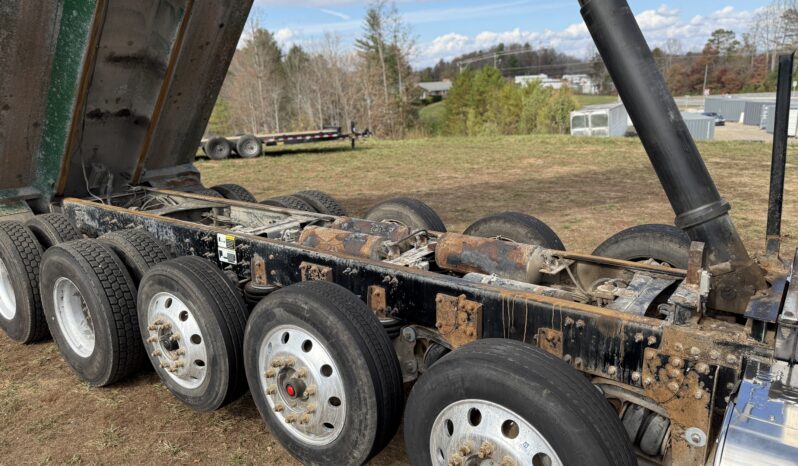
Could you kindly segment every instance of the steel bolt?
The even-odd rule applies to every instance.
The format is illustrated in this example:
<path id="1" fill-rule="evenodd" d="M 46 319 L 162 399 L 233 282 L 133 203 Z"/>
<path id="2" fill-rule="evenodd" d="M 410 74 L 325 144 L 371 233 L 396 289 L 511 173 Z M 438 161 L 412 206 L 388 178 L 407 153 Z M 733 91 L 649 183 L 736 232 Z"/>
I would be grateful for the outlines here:
<path id="1" fill-rule="evenodd" d="M 699 400 L 703 398 L 704 393 L 703 391 L 699 389 L 698 391 L 697 389 L 694 395 L 697 400 Z"/>
<path id="2" fill-rule="evenodd" d="M 295 364 L 296 363 L 296 359 L 293 357 L 288 357 L 285 361 L 285 365 L 288 367 L 293 367 Z"/>
<path id="3" fill-rule="evenodd" d="M 298 417 L 294 414 L 290 414 L 286 416 L 285 417 L 285 421 L 290 424 L 295 422 L 297 418 Z"/>
<path id="4" fill-rule="evenodd" d="M 472 327 L 468 327 L 466 331 L 466 335 L 469 337 L 473 337 L 476 336 L 476 330 Z"/>
<path id="5" fill-rule="evenodd" d="M 443 328 L 444 324 L 442 322 L 438 321 L 435 325 L 438 330 L 439 328 L 439 330 Z"/>
<path id="6" fill-rule="evenodd" d="M 275 403 L 274 410 L 276 412 L 280 412 L 284 411 L 285 408 L 283 404 L 281 403 L 277 403 L 276 405 Z"/>
<path id="7" fill-rule="evenodd" d="M 655 356 L 655 353 L 651 351 L 647 351 L 645 354 L 645 358 L 648 360 L 653 360 Z"/>
<path id="8" fill-rule="evenodd" d="M 170 340 L 173 341 L 178 341 L 180 339 L 180 335 L 179 333 L 175 333 L 171 335 Z"/>
<path id="9" fill-rule="evenodd" d="M 502 460 L 500 464 L 502 466 L 516 466 L 516 462 L 515 461 L 512 457 L 505 455 L 502 459 Z"/>
<path id="10" fill-rule="evenodd" d="M 575 362 L 575 366 L 578 368 L 581 368 L 583 364 L 583 362 L 582 358 L 576 358 Z"/>
<path id="11" fill-rule="evenodd" d="M 698 363 L 696 366 L 696 371 L 700 374 L 701 374 L 705 375 L 709 373 L 709 365 L 705 363 Z"/>
<path id="12" fill-rule="evenodd" d="M 306 424 L 310 422 L 311 418 L 312 417 L 308 414 L 304 414 L 300 416 L 298 421 L 300 425 L 301 424 Z"/>
<path id="13" fill-rule="evenodd" d="M 158 325 L 149 325 L 148 328 L 149 331 L 155 331 L 159 329 L 161 327 Z"/>
<path id="14" fill-rule="evenodd" d="M 614 366 L 609 366 L 607 371 L 609 376 L 615 376 L 617 373 L 617 368 Z"/>
<path id="15" fill-rule="evenodd" d="M 635 371 L 631 374 L 631 378 L 633 382 L 637 382 L 641 379 L 641 375 L 640 373 Z"/>
<path id="16" fill-rule="evenodd" d="M 684 348 L 682 344 L 677 342 L 675 345 L 675 349 L 678 351 L 683 351 Z"/>
<path id="17" fill-rule="evenodd" d="M 271 368 L 270 368 L 264 374 L 266 378 L 271 378 L 275 377 L 276 373 L 275 369 Z"/>
<path id="18" fill-rule="evenodd" d="M 465 457 L 472 453 L 474 446 L 472 442 L 471 441 L 467 441 L 460 447 L 459 452 L 460 454 Z"/>
<path id="19" fill-rule="evenodd" d="M 156 358 L 161 356 L 162 354 L 163 353 L 159 350 L 156 350 L 151 353 L 152 358 L 153 357 L 157 357 Z"/>
<path id="20" fill-rule="evenodd" d="M 308 372 L 307 368 L 303 368 L 305 367 L 298 369 L 295 374 L 297 378 L 302 378 L 306 377 Z"/>
<path id="21" fill-rule="evenodd" d="M 585 326 L 585 322 L 581 319 L 578 319 L 576 323 L 576 327 L 579 329 L 581 329 Z"/>
<path id="22" fill-rule="evenodd" d="M 645 387 L 649 387 L 653 382 L 653 379 L 650 377 L 646 377 L 644 380 L 643 384 Z"/>
<path id="23" fill-rule="evenodd" d="M 695 357 L 696 357 L 700 356 L 701 352 L 701 351 L 699 348 L 695 347 L 691 347 L 690 352 L 691 355 Z"/>
<path id="24" fill-rule="evenodd" d="M 570 326 L 574 324 L 574 320 L 570 317 L 567 317 L 565 320 L 565 326 Z"/>
<path id="25" fill-rule="evenodd" d="M 276 393 L 277 391 L 277 386 L 276 384 L 272 384 L 267 387 L 266 392 L 268 395 L 272 395 Z"/>
<path id="26" fill-rule="evenodd" d="M 186 354 L 186 350 L 182 348 L 179 348 L 176 352 L 177 355 L 181 356 Z"/>
<path id="27" fill-rule="evenodd" d="M 415 330 L 411 327 L 404 327 L 402 330 L 402 336 L 405 341 L 410 343 L 415 342 L 416 338 L 416 334 Z"/>
<path id="28" fill-rule="evenodd" d="M 642 342 L 644 338 L 644 335 L 641 333 L 636 333 L 634 339 L 635 337 L 635 342 L 638 343 Z"/>
<path id="29" fill-rule="evenodd" d="M 677 357 L 672 357 L 670 360 L 670 364 L 675 368 L 679 368 L 683 367 L 684 362 L 681 358 Z"/>
<path id="30" fill-rule="evenodd" d="M 153 337 L 149 337 L 147 340 L 148 343 L 153 343 L 157 342 L 157 337 L 151 336 Z"/>
<path id="31" fill-rule="evenodd" d="M 731 354 L 730 354 L 726 357 L 726 361 L 727 363 L 732 365 L 737 363 L 737 357 Z"/>
<path id="32" fill-rule="evenodd" d="M 272 367 L 277 368 L 279 368 L 285 366 L 285 362 L 283 358 L 282 358 L 279 357 L 272 360 Z"/>
<path id="33" fill-rule="evenodd" d="M 657 340 L 656 336 L 652 335 L 650 337 L 649 335 L 648 342 L 649 346 L 652 346 L 656 344 L 657 342 Z"/>
<path id="34" fill-rule="evenodd" d="M 716 360 L 719 359 L 720 355 L 720 354 L 717 350 L 713 350 L 711 351 L 710 352 L 710 357 L 712 360 Z"/>
<path id="35" fill-rule="evenodd" d="M 312 396 L 316 394 L 317 390 L 317 386 L 315 385 L 309 385 L 305 390 L 305 395 L 310 396 Z"/>
<path id="36" fill-rule="evenodd" d="M 572 356 L 568 354 L 565 354 L 563 358 L 564 362 L 569 363 L 571 362 L 572 358 Z"/>
<path id="37" fill-rule="evenodd" d="M 672 392 L 677 393 L 679 390 L 680 386 L 679 384 L 675 382 L 672 382 L 668 384 L 668 387 Z"/>

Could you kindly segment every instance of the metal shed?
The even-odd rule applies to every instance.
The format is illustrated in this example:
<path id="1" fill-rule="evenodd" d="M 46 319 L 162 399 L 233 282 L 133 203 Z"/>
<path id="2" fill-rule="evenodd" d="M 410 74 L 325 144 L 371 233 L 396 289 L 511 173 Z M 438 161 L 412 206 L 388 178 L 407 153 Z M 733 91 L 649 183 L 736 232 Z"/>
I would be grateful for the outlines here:
<path id="1" fill-rule="evenodd" d="M 623 104 L 619 102 L 611 104 L 588 106 L 580 110 L 571 113 L 571 134 L 575 136 L 588 136 L 621 137 L 625 135 L 629 126 L 628 121 L 628 115 Z"/>
<path id="2" fill-rule="evenodd" d="M 707 97 L 705 100 L 705 112 L 713 112 L 723 116 L 728 121 L 735 122 L 739 122 L 742 115 L 745 111 L 746 101 L 741 99 L 726 97 Z"/>
<path id="3" fill-rule="evenodd" d="M 775 102 L 761 101 L 746 101 L 745 106 L 743 119 L 744 124 L 752 126 L 759 126 L 761 123 L 763 109 L 766 105 L 771 104 L 775 104 Z"/>
<path id="4" fill-rule="evenodd" d="M 715 136 L 715 118 L 696 113 L 682 113 L 682 115 L 686 125 L 694 140 L 701 141 L 714 140 Z"/>

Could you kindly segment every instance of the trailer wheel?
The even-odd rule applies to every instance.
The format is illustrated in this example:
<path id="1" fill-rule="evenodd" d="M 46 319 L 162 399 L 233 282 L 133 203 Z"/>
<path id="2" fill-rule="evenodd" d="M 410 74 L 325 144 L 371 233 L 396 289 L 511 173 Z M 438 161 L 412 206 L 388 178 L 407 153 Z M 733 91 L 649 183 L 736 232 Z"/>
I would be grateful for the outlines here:
<path id="1" fill-rule="evenodd" d="M 216 192 L 226 199 L 257 203 L 257 200 L 253 194 L 245 188 L 236 184 L 222 184 L 214 186 L 210 189 Z"/>
<path id="2" fill-rule="evenodd" d="M 236 145 L 237 154 L 243 158 L 252 158 L 260 156 L 262 153 L 262 143 L 255 135 L 246 135 L 240 137 Z"/>
<path id="3" fill-rule="evenodd" d="M 0 326 L 12 340 L 26 344 L 43 339 L 49 334 L 42 307 L 39 288 L 40 268 L 42 249 L 32 232 L 21 223 L 13 221 L 2 221 L 0 225 Z"/>
<path id="4" fill-rule="evenodd" d="M 247 315 L 247 309 L 239 292 L 219 268 L 213 262 L 194 256 L 187 256 L 160 263 L 145 274 L 138 292 L 139 325 L 151 363 L 166 386 L 179 400 L 199 411 L 215 410 L 237 399 L 247 389 L 242 356 L 242 348 Z"/>
<path id="5" fill-rule="evenodd" d="M 309 190 L 293 194 L 293 196 L 301 199 L 314 208 L 316 212 L 329 215 L 338 216 L 347 216 L 346 210 L 343 207 L 337 200 L 325 192 L 314 190 Z"/>
<path id="6" fill-rule="evenodd" d="M 82 237 L 79 231 L 65 215 L 56 213 L 50 213 L 35 216 L 26 222 L 26 225 L 34 234 L 44 250 L 61 243 L 81 239 Z"/>
<path id="7" fill-rule="evenodd" d="M 515 242 L 540 246 L 549 249 L 564 251 L 565 247 L 558 235 L 546 224 L 533 216 L 516 212 L 505 212 L 486 217 L 477 221 L 466 229 L 464 234 L 479 237 L 504 239 Z"/>
<path id="8" fill-rule="evenodd" d="M 106 386 L 122 379 L 138 370 L 144 361 L 135 303 L 136 287 L 122 262 L 106 244 L 95 240 L 79 240 L 55 246 L 47 250 L 42 259 L 40 290 L 44 303 L 44 311 L 53 337 L 63 357 L 81 379 L 93 386 Z"/>
<path id="9" fill-rule="evenodd" d="M 171 253 L 158 241 L 146 231 L 138 229 L 114 231 L 102 236 L 98 240 L 108 245 L 114 251 L 124 264 L 134 281 L 138 285 L 146 272 L 152 267 L 171 258 Z"/>
<path id="10" fill-rule="evenodd" d="M 338 285 L 328 282 L 312 281 L 299 283 L 272 293 L 257 305 L 248 323 L 244 346 L 246 370 L 251 393 L 262 418 L 286 449 L 306 464 L 360 465 L 381 451 L 396 433 L 401 419 L 404 396 L 400 366 L 390 341 L 376 316 L 358 297 Z"/>
<path id="11" fill-rule="evenodd" d="M 205 153 L 211 160 L 223 160 L 229 158 L 232 152 L 232 145 L 227 139 L 220 137 L 216 137 L 208 140 L 203 147 Z"/>
<path id="12" fill-rule="evenodd" d="M 260 202 L 260 204 L 301 211 L 316 212 L 314 208 L 302 199 L 295 196 L 290 195 L 288 196 L 280 196 L 267 199 Z"/>
<path id="13" fill-rule="evenodd" d="M 595 249 L 593 256 L 606 257 L 629 261 L 643 261 L 651 259 L 664 264 L 683 269 L 687 269 L 689 252 L 691 241 L 689 237 L 684 231 L 673 226 L 653 224 L 637 226 L 624 230 L 611 237 Z"/>
<path id="14" fill-rule="evenodd" d="M 423 202 L 417 199 L 406 197 L 399 197 L 384 201 L 376 205 L 366 214 L 365 219 L 378 222 L 386 222 L 402 224 L 413 229 L 426 230 L 440 232 L 445 232 L 447 231 L 443 221 L 433 209 Z"/>
<path id="15" fill-rule="evenodd" d="M 579 373 L 558 359 L 530 345 L 510 340 L 481 340 L 445 356 L 422 376 L 411 392 L 405 414 L 404 434 L 410 463 L 415 465 L 466 464 L 565 465 L 580 464 L 603 465 L 636 465 L 637 461 L 623 427 L 614 411 L 598 390 Z"/>

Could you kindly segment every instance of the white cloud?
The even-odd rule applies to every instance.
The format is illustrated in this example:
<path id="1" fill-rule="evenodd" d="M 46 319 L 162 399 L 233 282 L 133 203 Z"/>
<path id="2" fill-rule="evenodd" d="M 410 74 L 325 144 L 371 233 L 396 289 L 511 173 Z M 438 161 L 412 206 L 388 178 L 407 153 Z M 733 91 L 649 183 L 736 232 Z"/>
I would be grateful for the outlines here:
<path id="1" fill-rule="evenodd" d="M 282 28 L 277 31 L 274 35 L 275 39 L 281 46 L 285 44 L 290 43 L 291 39 L 295 36 L 295 32 L 289 28 Z"/>
<path id="2" fill-rule="evenodd" d="M 512 30 L 499 32 L 487 31 L 480 32 L 472 37 L 451 33 L 440 36 L 428 43 L 420 45 L 416 66 L 426 66 L 431 65 L 442 59 L 450 60 L 462 54 L 487 48 L 502 43 L 529 43 L 534 47 L 551 47 L 563 52 L 582 57 L 594 49 L 593 43 L 585 24 L 580 22 L 559 31 L 546 30 L 540 31 L 528 31 L 517 28 Z M 733 30 L 739 34 L 747 31 L 755 11 L 741 11 L 729 6 L 720 9 L 707 16 L 697 16 L 687 19 L 683 17 L 680 10 L 670 8 L 665 4 L 656 9 L 640 12 L 636 17 L 647 40 L 654 47 L 662 45 L 669 39 L 677 39 L 681 41 L 685 50 L 700 50 L 713 31 L 720 28 Z"/>

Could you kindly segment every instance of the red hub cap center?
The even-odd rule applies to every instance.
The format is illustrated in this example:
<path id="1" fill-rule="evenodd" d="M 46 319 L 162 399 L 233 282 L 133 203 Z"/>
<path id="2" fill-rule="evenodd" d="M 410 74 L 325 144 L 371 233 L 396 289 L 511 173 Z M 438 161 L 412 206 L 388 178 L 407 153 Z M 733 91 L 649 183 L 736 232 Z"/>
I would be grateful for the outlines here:
<path id="1" fill-rule="evenodd" d="M 296 396 L 296 391 L 293 386 L 289 385 L 286 386 L 286 391 L 289 396 L 294 397 Z"/>

